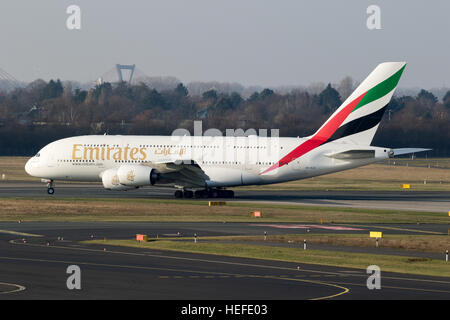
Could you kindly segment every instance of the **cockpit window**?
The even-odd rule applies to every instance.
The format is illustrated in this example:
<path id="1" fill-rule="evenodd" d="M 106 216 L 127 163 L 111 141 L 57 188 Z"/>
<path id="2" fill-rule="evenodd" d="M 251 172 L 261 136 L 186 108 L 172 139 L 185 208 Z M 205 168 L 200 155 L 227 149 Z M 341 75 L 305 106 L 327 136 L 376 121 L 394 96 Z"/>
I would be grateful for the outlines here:
<path id="1" fill-rule="evenodd" d="M 40 157 L 40 153 L 38 153 L 34 156 L 36 157 Z"/>

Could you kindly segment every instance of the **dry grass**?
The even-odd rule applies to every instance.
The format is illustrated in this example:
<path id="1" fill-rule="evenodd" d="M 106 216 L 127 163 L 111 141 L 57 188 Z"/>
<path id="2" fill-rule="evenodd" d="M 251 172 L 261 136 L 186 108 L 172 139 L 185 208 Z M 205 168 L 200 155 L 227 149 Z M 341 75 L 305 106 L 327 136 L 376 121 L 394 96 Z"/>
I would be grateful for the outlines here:
<path id="1" fill-rule="evenodd" d="M 26 221 L 47 221 L 51 220 L 64 221 L 172 221 L 251 222 L 299 222 L 320 223 L 321 218 L 326 223 L 441 223 L 448 223 L 448 215 L 434 212 L 419 212 L 366 209 L 322 207 L 287 205 L 243 203 L 229 203 L 225 206 L 209 207 L 206 201 L 134 199 L 42 199 L 16 198 L 12 199 L 0 198 L 0 221 L 16 221 L 20 219 Z M 251 218 L 250 213 L 256 210 L 263 211 L 263 218 Z"/>
<path id="2" fill-rule="evenodd" d="M 411 158 L 396 158 L 394 159 L 390 159 L 383 162 L 383 163 L 391 165 L 410 166 L 426 167 L 426 168 L 430 167 L 431 168 L 445 168 L 450 169 L 450 159 L 446 158 L 421 158 L 412 160 Z"/>
<path id="3" fill-rule="evenodd" d="M 0 220 L 11 220 L 21 219 L 25 221 L 40 220 L 62 220 L 71 221 L 82 220 L 87 221 L 100 220 L 116 220 L 120 221 L 125 220 L 175 220 L 180 216 L 185 214 L 188 217 L 194 215 L 202 221 L 202 214 L 197 213 L 197 206 L 187 206 L 183 204 L 135 202 L 131 201 L 117 201 L 111 200 L 107 201 L 89 200 L 63 200 L 55 199 L 49 200 L 35 199 L 31 200 L 27 199 L 0 199 Z"/>
<path id="4" fill-rule="evenodd" d="M 275 243 L 298 243 L 302 244 L 305 239 L 308 244 L 318 244 L 336 246 L 371 247 L 376 247 L 376 239 L 369 238 L 368 234 L 316 234 L 270 235 L 265 241 Z M 443 253 L 450 248 L 450 236 L 446 235 L 386 235 L 379 240 L 379 247 L 404 250 L 409 250 L 430 252 Z M 225 237 L 207 237 L 202 240 L 218 240 L 250 242 L 259 242 L 263 241 L 263 236 L 227 236 Z"/>
<path id="5" fill-rule="evenodd" d="M 25 172 L 24 167 L 29 158 L 30 157 L 0 157 L 0 179 L 3 174 L 6 176 L 6 180 L 11 181 L 34 181 L 38 178 L 31 177 Z"/>
<path id="6" fill-rule="evenodd" d="M 162 250 L 167 250 L 198 253 L 261 259 L 325 265 L 365 269 L 370 265 L 378 265 L 383 271 L 446 277 L 450 277 L 450 270 L 447 263 L 443 260 L 425 259 L 419 259 L 411 257 L 357 253 L 338 251 L 312 250 L 300 250 L 297 248 L 291 248 L 237 244 L 206 242 L 201 242 L 196 243 L 183 241 L 172 241 L 162 240 L 143 243 L 139 243 L 134 240 L 96 240 L 92 241 L 85 241 L 82 243 L 93 244 L 124 246 Z"/>

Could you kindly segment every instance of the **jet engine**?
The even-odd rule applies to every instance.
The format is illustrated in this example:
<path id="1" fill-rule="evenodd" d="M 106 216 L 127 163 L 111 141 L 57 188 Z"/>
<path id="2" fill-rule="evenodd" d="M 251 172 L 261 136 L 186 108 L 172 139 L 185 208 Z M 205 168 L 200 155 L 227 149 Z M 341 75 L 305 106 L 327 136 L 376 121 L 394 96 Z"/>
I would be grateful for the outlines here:
<path id="1" fill-rule="evenodd" d="M 131 186 L 127 186 L 120 184 L 119 179 L 117 174 L 117 170 L 113 169 L 109 169 L 105 171 L 104 171 L 102 175 L 102 180 L 104 188 L 110 190 L 127 190 L 134 189 L 137 187 Z"/>
<path id="2" fill-rule="evenodd" d="M 154 185 L 159 178 L 159 173 L 154 169 L 150 167 L 142 165 L 121 165 L 117 171 L 118 179 L 120 184 L 127 186 L 137 186 Z"/>

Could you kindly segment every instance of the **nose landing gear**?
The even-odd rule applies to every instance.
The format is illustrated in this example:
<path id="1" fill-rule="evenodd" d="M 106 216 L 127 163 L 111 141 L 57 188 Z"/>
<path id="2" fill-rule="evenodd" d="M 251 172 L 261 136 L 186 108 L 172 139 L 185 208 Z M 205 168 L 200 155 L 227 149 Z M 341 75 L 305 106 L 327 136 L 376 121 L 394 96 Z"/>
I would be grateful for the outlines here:
<path id="1" fill-rule="evenodd" d="M 55 191 L 54 188 L 54 184 L 53 180 L 45 180 L 46 183 L 47 181 L 47 192 L 49 195 L 53 195 Z"/>

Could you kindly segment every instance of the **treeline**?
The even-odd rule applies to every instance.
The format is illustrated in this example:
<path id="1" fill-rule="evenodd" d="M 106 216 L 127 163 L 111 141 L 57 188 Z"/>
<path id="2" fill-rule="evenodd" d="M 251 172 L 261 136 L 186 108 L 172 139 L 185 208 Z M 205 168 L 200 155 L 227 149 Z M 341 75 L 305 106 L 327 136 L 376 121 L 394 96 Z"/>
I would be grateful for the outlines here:
<path id="1" fill-rule="evenodd" d="M 135 85 L 103 83 L 89 90 L 73 89 L 70 82 L 36 80 L 25 87 L 8 92 L 0 92 L 0 155 L 32 155 L 47 143 L 64 137 L 88 134 L 105 134 L 170 135 L 175 129 L 182 128 L 189 130 L 193 134 L 193 124 L 195 120 L 202 120 L 202 129 L 216 128 L 225 133 L 225 129 L 280 129 L 280 136 L 307 136 L 313 134 L 351 92 L 350 88 L 336 90 L 330 84 L 320 92 L 314 93 L 301 90 L 294 90 L 286 94 L 279 94 L 270 89 L 265 89 L 254 93 L 246 99 L 237 93 L 220 93 L 213 89 L 194 96 L 190 95 L 186 87 L 181 83 L 172 90 L 158 91 L 143 83 Z M 423 90 L 416 96 L 393 97 L 373 142 L 374 145 L 394 147 L 423 147 L 434 148 L 428 156 L 450 156 L 450 132 L 448 125 L 450 118 L 450 90 L 440 102 L 431 92 Z"/>

